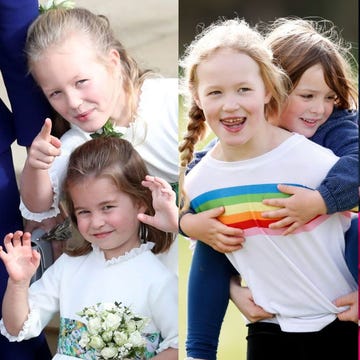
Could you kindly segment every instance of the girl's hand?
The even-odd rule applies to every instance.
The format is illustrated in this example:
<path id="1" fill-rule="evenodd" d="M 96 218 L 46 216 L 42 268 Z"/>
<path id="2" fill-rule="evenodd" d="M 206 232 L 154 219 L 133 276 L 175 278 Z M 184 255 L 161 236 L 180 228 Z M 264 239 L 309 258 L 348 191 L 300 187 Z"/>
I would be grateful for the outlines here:
<path id="1" fill-rule="evenodd" d="M 269 313 L 265 311 L 262 307 L 258 306 L 254 301 L 250 289 L 247 287 L 242 287 L 241 285 L 239 276 L 233 276 L 230 281 L 230 297 L 233 302 L 243 315 L 251 322 L 256 322 L 260 320 L 268 319 L 274 317 L 274 314 Z"/>
<path id="2" fill-rule="evenodd" d="M 61 143 L 59 139 L 51 135 L 52 124 L 51 120 L 47 118 L 41 130 L 38 135 L 34 139 L 29 151 L 27 159 L 28 164 L 33 168 L 37 169 L 46 170 L 50 168 L 56 157 L 60 155 L 61 151 Z"/>
<path id="3" fill-rule="evenodd" d="M 277 199 L 267 199 L 263 200 L 263 203 L 270 206 L 279 207 L 280 209 L 268 211 L 262 213 L 262 217 L 271 219 L 278 218 L 282 219 L 269 225 L 269 228 L 276 229 L 288 227 L 283 233 L 283 235 L 288 235 L 311 220 L 315 218 L 316 216 L 326 214 L 327 210 L 326 205 L 322 197 L 318 191 L 310 189 L 295 186 L 279 184 L 278 187 L 279 191 L 291 195 L 290 197 Z"/>
<path id="4" fill-rule="evenodd" d="M 0 257 L 4 263 L 10 278 L 15 283 L 25 283 L 28 285 L 31 279 L 39 265 L 41 256 L 37 251 L 32 249 L 31 244 L 31 234 L 27 232 L 25 234 L 21 231 L 16 231 L 15 234 L 10 233 L 5 236 L 4 243 L 6 253 L 0 246 Z"/>
<path id="5" fill-rule="evenodd" d="M 335 305 L 339 307 L 342 306 L 349 306 L 349 309 L 337 314 L 338 319 L 342 321 L 352 321 L 356 323 L 358 323 L 358 291 L 355 291 L 351 293 L 343 296 L 335 300 Z"/>
<path id="6" fill-rule="evenodd" d="M 176 205 L 176 195 L 169 183 L 160 178 L 147 175 L 144 181 L 142 181 L 142 185 L 150 189 L 152 193 L 154 211 L 156 215 L 152 216 L 142 213 L 138 213 L 138 220 L 144 223 L 166 232 L 178 232 L 178 209 Z"/>
<path id="7" fill-rule="evenodd" d="M 193 239 L 202 241 L 210 246 L 215 250 L 224 253 L 234 251 L 242 248 L 244 240 L 243 230 L 225 225 L 218 220 L 217 218 L 224 213 L 224 207 L 220 207 L 195 214 L 189 213 L 182 216 L 180 221 L 181 228 L 185 234 Z"/>

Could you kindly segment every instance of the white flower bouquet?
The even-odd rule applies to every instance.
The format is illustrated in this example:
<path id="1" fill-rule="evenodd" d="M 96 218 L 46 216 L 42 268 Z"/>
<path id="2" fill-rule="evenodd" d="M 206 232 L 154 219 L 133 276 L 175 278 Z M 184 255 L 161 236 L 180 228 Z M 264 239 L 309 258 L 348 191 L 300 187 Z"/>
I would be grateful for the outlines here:
<path id="1" fill-rule="evenodd" d="M 87 350 L 91 349 L 95 350 L 97 358 L 101 360 L 114 359 L 141 359 L 146 349 L 146 342 L 142 335 L 142 331 L 148 322 L 148 319 L 134 315 L 128 307 L 124 306 L 120 303 L 99 303 L 93 306 L 85 308 L 77 314 L 87 320 L 87 330 L 82 333 L 79 345 Z"/>

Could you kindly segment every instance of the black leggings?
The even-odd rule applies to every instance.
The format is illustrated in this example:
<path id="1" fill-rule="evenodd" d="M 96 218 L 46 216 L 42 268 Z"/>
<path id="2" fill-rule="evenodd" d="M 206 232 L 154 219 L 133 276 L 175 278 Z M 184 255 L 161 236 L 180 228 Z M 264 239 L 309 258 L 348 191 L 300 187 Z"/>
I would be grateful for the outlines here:
<path id="1" fill-rule="evenodd" d="M 337 319 L 319 332 L 295 333 L 285 332 L 281 331 L 279 325 L 263 322 L 253 323 L 248 325 L 247 348 L 247 360 L 265 360 L 269 359 L 284 360 L 358 360 L 358 324 L 351 322 L 344 322 Z"/>

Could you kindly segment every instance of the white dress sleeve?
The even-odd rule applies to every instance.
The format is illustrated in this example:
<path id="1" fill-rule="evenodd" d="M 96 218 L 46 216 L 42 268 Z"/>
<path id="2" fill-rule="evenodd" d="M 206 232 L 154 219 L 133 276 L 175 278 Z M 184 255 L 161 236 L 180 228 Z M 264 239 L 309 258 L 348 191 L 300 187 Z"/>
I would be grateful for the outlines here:
<path id="1" fill-rule="evenodd" d="M 61 155 L 57 157 L 49 170 L 49 175 L 53 192 L 53 202 L 51 206 L 47 211 L 39 213 L 31 212 L 21 200 L 20 205 L 20 209 L 22 216 L 26 219 L 40 222 L 45 219 L 55 217 L 60 213 L 59 204 L 61 197 L 61 189 L 66 173 L 68 163 L 71 152 L 77 147 L 86 141 L 90 139 L 90 135 L 84 132 L 79 128 L 73 125 L 72 128 L 65 133 L 61 138 Z"/>
<path id="2" fill-rule="evenodd" d="M 1 318 L 0 327 L 1 334 L 5 336 L 11 342 L 26 340 L 38 336 L 45 327 L 59 310 L 59 296 L 60 282 L 62 271 L 66 266 L 66 256 L 62 255 L 56 262 L 45 271 L 41 278 L 32 284 L 29 289 L 29 297 L 28 299 L 30 311 L 27 319 L 24 323 L 23 327 L 17 336 L 13 336 L 8 333 Z"/>

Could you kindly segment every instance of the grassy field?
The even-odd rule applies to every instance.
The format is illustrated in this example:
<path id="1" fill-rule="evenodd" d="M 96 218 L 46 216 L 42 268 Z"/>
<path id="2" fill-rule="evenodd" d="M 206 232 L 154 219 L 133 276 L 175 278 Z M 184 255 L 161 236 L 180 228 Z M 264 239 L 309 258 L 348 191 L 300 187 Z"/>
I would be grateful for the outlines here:
<path id="1" fill-rule="evenodd" d="M 242 317 L 239 311 L 238 311 L 231 302 L 224 321 L 220 339 L 220 343 L 218 355 L 218 360 L 246 360 L 246 328 Z M 186 323 L 186 308 L 187 286 L 188 273 L 190 266 L 192 253 L 188 246 L 189 246 L 189 242 L 180 236 L 179 243 L 179 321 L 180 347 L 179 360 L 183 360 L 186 356 L 185 351 Z"/>

